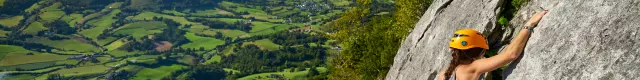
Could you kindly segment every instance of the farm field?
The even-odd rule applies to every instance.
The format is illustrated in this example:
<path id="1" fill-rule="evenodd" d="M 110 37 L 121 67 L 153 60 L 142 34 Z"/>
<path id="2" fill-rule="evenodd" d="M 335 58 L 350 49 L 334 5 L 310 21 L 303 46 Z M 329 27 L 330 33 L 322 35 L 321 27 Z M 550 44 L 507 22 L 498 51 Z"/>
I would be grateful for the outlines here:
<path id="1" fill-rule="evenodd" d="M 181 46 L 183 48 L 198 48 L 202 47 L 206 49 L 211 49 L 215 47 L 216 46 L 224 44 L 224 41 L 222 40 L 217 39 L 213 38 L 205 37 L 198 36 L 193 33 L 187 33 L 184 35 L 189 41 L 190 39 L 191 43 L 188 43 Z"/>
<path id="2" fill-rule="evenodd" d="M 104 72 L 108 70 L 109 68 L 105 66 L 100 65 L 97 65 L 93 66 L 87 66 L 74 68 L 66 69 L 62 69 L 51 73 L 58 73 L 64 76 L 75 76 L 86 75 L 99 74 Z"/>
<path id="3" fill-rule="evenodd" d="M 314 76 L 326 77 L 326 75 L 308 75 L 310 67 L 317 67 L 321 73 L 326 73 L 326 59 L 317 56 L 328 56 L 327 50 L 336 46 L 327 44 L 327 36 L 317 34 L 325 34 L 323 26 L 337 17 L 349 7 L 350 1 L 324 1 L 320 0 L 302 1 L 289 0 L 283 1 L 275 1 L 269 0 L 256 2 L 207 0 L 203 1 L 179 0 L 156 1 L 152 0 L 17 0 L 13 1 L 5 0 L 0 0 L 0 8 L 6 3 L 21 4 L 14 9 L 16 13 L 0 13 L 0 70 L 0 74 L 8 74 L 0 77 L 0 80 L 45 80 L 49 79 L 78 80 L 178 80 L 186 79 L 192 80 L 239 80 L 265 79 L 270 74 L 281 74 L 284 79 L 299 80 Z M 306 70 L 290 72 L 290 68 L 308 69 Z M 310 46 L 302 47 L 303 44 L 320 45 L 325 47 Z M 333 7 L 337 3 L 342 7 Z M 207 75 L 204 79 L 201 75 Z"/>
<path id="4" fill-rule="evenodd" d="M 162 13 L 167 14 L 169 14 L 177 16 L 186 16 L 187 14 L 177 11 L 173 10 L 163 10 Z"/>
<path id="5" fill-rule="evenodd" d="M 65 15 L 65 12 L 61 11 L 47 11 L 43 13 L 39 16 L 43 21 L 43 22 L 50 23 L 51 23 L 58 19 L 64 15 Z"/>
<path id="6" fill-rule="evenodd" d="M 10 71 L 0 72 L 0 74 L 14 74 L 18 73 L 23 74 L 34 74 L 48 72 L 54 71 L 60 69 L 64 68 L 62 67 L 64 66 L 57 66 L 59 67 L 54 67 L 43 69 L 31 71 Z"/>
<path id="7" fill-rule="evenodd" d="M 10 32 L 12 31 L 8 31 L 0 30 L 0 38 L 8 37 L 7 36 L 6 34 L 12 33 Z"/>
<path id="8" fill-rule="evenodd" d="M 106 15 L 96 19 L 97 20 L 92 20 L 86 23 L 86 24 L 91 25 L 96 27 L 89 29 L 81 31 L 83 32 L 78 32 L 81 34 L 89 38 L 96 39 L 101 33 L 102 35 L 103 30 L 104 30 L 111 26 L 112 23 L 116 21 L 112 18 L 116 16 L 116 14 L 120 13 L 120 10 L 116 10 L 118 9 L 111 11 L 110 13 Z"/>
<path id="9" fill-rule="evenodd" d="M 5 79 L 10 80 L 24 80 L 33 79 L 37 76 L 35 76 L 28 74 L 20 74 L 22 75 L 9 76 L 5 77 Z"/>
<path id="10" fill-rule="evenodd" d="M 205 62 L 205 64 L 209 64 L 215 62 L 220 62 L 222 60 L 221 57 L 222 56 L 216 55 L 210 58 L 210 59 Z"/>
<path id="11" fill-rule="evenodd" d="M 56 40 L 52 40 L 45 38 L 41 37 L 37 37 L 35 38 L 31 38 L 26 40 L 29 41 L 36 42 L 41 44 L 59 49 L 64 50 L 79 52 L 95 52 L 100 50 L 98 49 L 92 45 L 81 42 L 77 40 L 72 39 Z M 67 45 L 69 44 L 75 44 L 73 45 Z"/>
<path id="12" fill-rule="evenodd" d="M 110 42 L 114 42 L 114 41 L 119 39 L 120 38 L 112 37 L 106 37 L 108 38 L 101 39 L 100 38 L 97 42 L 98 45 L 105 46 L 105 47 L 109 45 L 106 45 L 112 43 Z"/>
<path id="13" fill-rule="evenodd" d="M 196 16 L 209 16 L 224 15 L 231 15 L 231 16 L 235 14 L 232 13 L 224 10 L 216 9 L 212 9 L 210 10 L 201 10 L 194 12 L 196 13 L 192 13 L 189 15 Z"/>
<path id="14" fill-rule="evenodd" d="M 27 53 L 32 51 L 30 51 L 25 49 L 19 46 L 5 45 L 0 45 L 0 48 L 4 50 L 0 51 L 0 60 L 3 60 L 4 56 L 8 55 L 6 54 L 15 53 Z"/>
<path id="15" fill-rule="evenodd" d="M 106 48 L 108 50 L 115 50 L 119 48 L 125 44 L 127 42 L 123 39 L 119 39 L 117 40 L 116 40 L 105 46 L 103 47 Z"/>
<path id="16" fill-rule="evenodd" d="M 24 17 L 22 16 L 16 16 L 12 17 L 4 19 L 0 19 L 0 25 L 10 27 L 17 26 L 19 22 L 20 23 L 21 22 L 19 21 L 24 19 Z"/>
<path id="17" fill-rule="evenodd" d="M 198 24 L 200 23 L 196 23 L 188 21 L 187 19 L 183 17 L 179 17 L 173 16 L 162 14 L 151 12 L 143 12 L 138 15 L 133 17 L 128 17 L 128 19 L 135 20 L 150 20 L 154 18 L 152 17 L 159 17 L 171 19 L 183 25 L 189 24 L 196 25 L 194 24 Z"/>
<path id="18" fill-rule="evenodd" d="M 186 67 L 187 66 L 177 65 L 171 65 L 169 66 L 162 66 L 155 68 L 147 68 L 143 69 L 137 73 L 133 79 L 134 80 L 145 80 L 149 79 L 154 80 L 160 79 L 164 77 L 169 75 L 170 73 L 181 69 Z"/>
<path id="19" fill-rule="evenodd" d="M 267 39 L 263 39 L 261 40 L 257 40 L 253 42 L 244 43 L 246 44 L 250 44 L 257 45 L 259 47 L 261 48 L 259 49 L 268 50 L 276 50 L 280 48 L 281 46 L 272 42 L 272 41 Z"/>
<path id="20" fill-rule="evenodd" d="M 121 34 L 133 36 L 135 38 L 140 38 L 144 36 L 162 32 L 162 28 L 163 30 L 167 25 L 161 22 L 155 21 L 151 22 L 139 22 L 128 24 L 117 29 L 114 30 L 116 31 L 112 34 L 117 34 L 115 35 Z"/>
<path id="21" fill-rule="evenodd" d="M 51 62 L 41 62 L 33 63 L 23 64 L 7 66 L 0 66 L 1 69 L 11 71 L 18 71 L 20 69 L 25 70 L 29 70 L 40 69 L 50 67 L 55 65 L 55 62 L 53 61 L 49 61 Z"/>
<path id="22" fill-rule="evenodd" d="M 68 22 L 68 24 L 70 27 L 74 27 L 75 29 L 76 25 L 75 25 L 78 21 L 82 20 L 83 16 L 83 14 L 72 14 L 64 16 L 61 20 L 66 21 L 64 22 Z"/>
<path id="23" fill-rule="evenodd" d="M 37 22 L 33 22 L 35 23 L 31 23 L 24 31 L 25 34 L 37 35 L 38 31 L 46 30 L 49 29 L 42 24 L 43 23 Z"/>
<path id="24" fill-rule="evenodd" d="M 6 54 L 0 63 L 0 66 L 7 66 L 23 64 L 31 63 L 44 62 L 61 60 L 65 60 L 68 56 L 60 55 L 45 53 L 33 53 L 33 55 L 27 55 L 27 53 L 9 53 L 11 54 Z"/>
<path id="25" fill-rule="evenodd" d="M 5 50 L 4 51 L 0 51 L 0 68 L 6 70 L 12 70 L 17 68 L 30 70 L 33 69 L 41 68 L 51 66 L 53 65 L 53 61 L 57 61 L 66 59 L 68 56 L 52 54 L 48 53 L 40 53 L 32 51 L 30 51 L 18 46 L 4 45 L 0 45 L 0 48 Z"/>
<path id="26" fill-rule="evenodd" d="M 4 2 L 7 0 L 0 0 L 0 7 L 4 6 Z"/>

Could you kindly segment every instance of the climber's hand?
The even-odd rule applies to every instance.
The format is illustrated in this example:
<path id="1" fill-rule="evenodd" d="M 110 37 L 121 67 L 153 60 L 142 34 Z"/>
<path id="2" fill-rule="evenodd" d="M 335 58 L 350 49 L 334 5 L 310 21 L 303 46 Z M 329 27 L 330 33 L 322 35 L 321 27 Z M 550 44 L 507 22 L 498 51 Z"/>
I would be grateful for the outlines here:
<path id="1" fill-rule="evenodd" d="M 546 10 L 542 12 L 540 12 L 531 17 L 530 19 L 527 23 L 526 22 L 524 26 L 530 26 L 535 27 L 542 18 L 548 11 Z"/>

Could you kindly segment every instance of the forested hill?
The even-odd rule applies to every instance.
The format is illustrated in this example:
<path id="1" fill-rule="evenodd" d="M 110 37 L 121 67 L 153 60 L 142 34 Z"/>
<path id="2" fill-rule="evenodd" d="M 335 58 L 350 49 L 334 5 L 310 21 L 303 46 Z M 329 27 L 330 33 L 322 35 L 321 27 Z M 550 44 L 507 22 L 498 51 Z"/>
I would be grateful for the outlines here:
<path id="1" fill-rule="evenodd" d="M 175 80 L 197 80 L 238 79 L 242 80 L 265 79 L 280 79 L 307 80 L 328 79 L 327 75 L 332 71 L 329 61 L 341 51 L 340 41 L 329 37 L 337 31 L 331 25 L 332 21 L 339 18 L 345 11 L 356 4 L 346 0 L 0 0 L 0 79 L 17 80 L 31 79 L 42 80 L 92 80 L 96 79 L 119 80 L 131 79 L 136 80 L 158 80 L 162 79 Z"/>

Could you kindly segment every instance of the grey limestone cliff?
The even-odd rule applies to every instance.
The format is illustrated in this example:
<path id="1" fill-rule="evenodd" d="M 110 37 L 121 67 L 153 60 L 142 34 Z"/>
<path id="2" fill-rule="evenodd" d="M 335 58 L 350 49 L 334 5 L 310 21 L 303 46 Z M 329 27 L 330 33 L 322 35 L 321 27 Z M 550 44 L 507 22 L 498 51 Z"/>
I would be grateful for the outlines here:
<path id="1" fill-rule="evenodd" d="M 487 36 L 491 48 L 500 49 L 505 47 L 516 31 L 520 30 L 524 22 L 536 12 L 546 9 L 550 11 L 542 20 L 531 35 L 523 54 L 519 59 L 510 63 L 506 71 L 502 73 L 503 78 L 510 80 L 564 80 L 569 79 L 573 80 L 594 79 L 616 80 L 625 79 L 640 79 L 640 32 L 640 0 L 531 0 L 520 9 L 514 19 L 509 22 L 514 27 L 498 26 L 496 17 L 500 11 L 501 5 L 506 3 L 502 0 L 435 0 L 409 35 L 402 44 L 387 75 L 386 80 L 410 80 L 417 79 L 421 80 L 434 78 L 440 68 L 447 65 L 451 59 L 448 44 L 453 32 L 458 29 L 471 28 L 482 32 Z"/>

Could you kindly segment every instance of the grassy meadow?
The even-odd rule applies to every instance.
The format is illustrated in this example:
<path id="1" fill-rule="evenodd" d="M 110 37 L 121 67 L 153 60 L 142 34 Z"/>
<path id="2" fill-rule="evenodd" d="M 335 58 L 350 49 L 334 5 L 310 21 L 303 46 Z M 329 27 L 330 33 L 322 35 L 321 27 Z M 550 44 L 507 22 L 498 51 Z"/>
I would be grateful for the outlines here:
<path id="1" fill-rule="evenodd" d="M 192 42 L 187 44 L 181 45 L 182 48 L 189 48 L 200 49 L 198 48 L 202 47 L 206 49 L 211 49 L 219 45 L 225 44 L 224 43 L 224 41 L 222 40 L 217 39 L 208 37 L 204 37 L 198 36 L 193 33 L 186 33 L 184 36 L 190 41 Z"/>
<path id="2" fill-rule="evenodd" d="M 155 80 L 162 79 L 164 77 L 169 75 L 170 73 L 171 72 L 179 70 L 186 67 L 187 66 L 179 65 L 170 65 L 168 66 L 162 66 L 155 68 L 145 68 L 138 72 L 133 79 L 134 80 L 149 80 L 147 79 Z"/>
<path id="3" fill-rule="evenodd" d="M 16 26 L 21 22 L 19 21 L 24 19 L 24 17 L 22 16 L 16 16 L 12 17 L 4 19 L 0 19 L 0 25 L 6 26 L 8 27 L 12 27 Z"/>
<path id="4" fill-rule="evenodd" d="M 308 78 L 309 69 L 291 72 L 287 69 L 292 67 L 311 68 L 308 66 L 318 66 L 318 70 L 322 73 L 328 72 L 323 63 L 312 63 L 312 60 L 325 60 L 323 59 L 310 59 L 311 50 L 323 50 L 325 49 L 303 49 L 299 47 L 300 42 L 295 45 L 280 44 L 276 43 L 295 38 L 299 40 L 310 38 L 308 34 L 294 34 L 293 29 L 312 25 L 312 29 L 320 31 L 320 27 L 340 15 L 351 2 L 336 0 L 323 1 L 319 0 L 305 1 L 288 0 L 284 1 L 275 1 L 269 0 L 256 3 L 250 3 L 239 1 L 223 1 L 209 0 L 201 2 L 193 2 L 186 0 L 177 0 L 169 2 L 146 0 L 22 0 L 18 3 L 7 0 L 0 0 L 0 7 L 4 8 L 6 2 L 24 5 L 15 9 L 20 13 L 10 14 L 0 12 L 0 25 L 4 26 L 0 32 L 0 70 L 0 74 L 9 74 L 0 78 L 0 80 L 49 80 L 50 75 L 59 74 L 63 80 L 142 80 L 191 79 L 199 67 L 216 67 L 207 69 L 215 69 L 226 72 L 223 79 L 236 79 L 243 80 L 266 79 L 266 76 L 273 74 L 281 74 L 287 79 L 299 80 Z M 240 68 L 248 64 L 233 61 L 244 61 L 244 53 L 272 53 L 268 55 L 260 55 L 260 61 L 264 61 L 265 65 L 254 65 L 263 67 L 252 71 Z M 315 4 L 343 6 L 314 11 L 299 6 L 304 2 Z M 110 75 L 123 75 L 117 71 L 128 72 L 126 77 L 106 78 Z M 246 45 L 257 45 L 259 49 L 255 48 L 247 49 Z M 164 45 L 160 42 L 169 42 L 173 45 Z M 304 42 L 316 45 L 324 45 L 313 42 Z M 277 35 L 284 32 L 288 32 L 293 34 Z M 287 71 L 267 70 L 270 69 L 283 69 Z M 204 24 L 207 22 L 219 22 L 216 24 Z M 323 56 L 325 53 L 316 53 Z M 293 55 L 283 53 L 292 53 Z"/>

